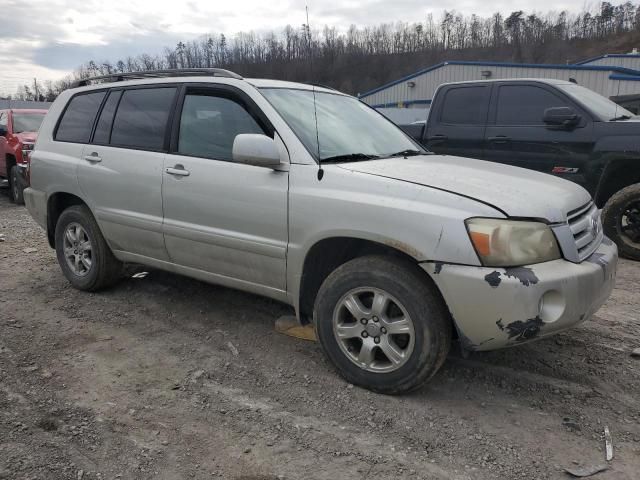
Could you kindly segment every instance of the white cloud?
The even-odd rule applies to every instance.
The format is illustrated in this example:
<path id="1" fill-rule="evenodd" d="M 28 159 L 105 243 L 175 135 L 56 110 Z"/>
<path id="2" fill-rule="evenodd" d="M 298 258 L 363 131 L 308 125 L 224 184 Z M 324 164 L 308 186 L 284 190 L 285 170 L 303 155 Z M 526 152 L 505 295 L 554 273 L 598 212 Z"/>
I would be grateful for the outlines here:
<path id="1" fill-rule="evenodd" d="M 18 84 L 32 81 L 34 76 L 44 80 L 57 80 L 84 62 L 91 60 L 113 60 L 145 52 L 160 52 L 164 47 L 174 45 L 179 40 L 190 40 L 207 33 L 224 33 L 229 36 L 241 31 L 280 31 L 288 24 L 297 27 L 305 22 L 305 5 L 309 4 L 311 25 L 318 30 L 326 24 L 345 30 L 351 23 L 359 26 L 401 21 L 412 22 L 425 19 L 429 12 L 437 18 L 445 9 L 488 16 L 497 11 L 505 13 L 518 9 L 531 10 L 531 0 L 498 0 L 489 4 L 480 0 L 461 0 L 448 4 L 434 0 L 248 0 L 234 2 L 215 0 L 190 0 L 184 3 L 166 0 L 82 0 L 3 0 L 2 16 L 7 19 L 0 30 L 0 92 L 12 93 Z M 535 3 L 535 11 L 560 10 L 582 10 L 585 0 L 541 0 Z"/>

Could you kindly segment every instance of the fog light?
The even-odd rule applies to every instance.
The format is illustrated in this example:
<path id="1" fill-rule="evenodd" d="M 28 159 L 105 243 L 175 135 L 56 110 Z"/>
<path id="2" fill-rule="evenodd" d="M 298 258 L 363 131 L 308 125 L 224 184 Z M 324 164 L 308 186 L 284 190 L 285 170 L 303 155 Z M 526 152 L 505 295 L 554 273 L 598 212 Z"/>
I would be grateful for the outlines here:
<path id="1" fill-rule="evenodd" d="M 539 309 L 539 315 L 544 323 L 552 323 L 560 319 L 564 313 L 566 306 L 566 302 L 564 296 L 559 292 L 555 290 L 549 290 L 540 298 Z"/>

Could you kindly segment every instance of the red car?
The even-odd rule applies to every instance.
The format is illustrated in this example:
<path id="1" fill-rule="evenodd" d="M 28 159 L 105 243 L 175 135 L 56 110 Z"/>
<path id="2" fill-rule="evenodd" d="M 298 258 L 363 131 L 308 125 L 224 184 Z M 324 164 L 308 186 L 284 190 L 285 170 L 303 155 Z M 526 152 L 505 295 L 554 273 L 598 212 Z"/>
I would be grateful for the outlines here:
<path id="1" fill-rule="evenodd" d="M 10 188 L 10 199 L 16 203 L 24 204 L 23 191 L 29 184 L 29 155 L 35 144 L 38 130 L 47 111 L 43 109 L 9 109 L 0 111 L 0 178 L 8 179 Z"/>

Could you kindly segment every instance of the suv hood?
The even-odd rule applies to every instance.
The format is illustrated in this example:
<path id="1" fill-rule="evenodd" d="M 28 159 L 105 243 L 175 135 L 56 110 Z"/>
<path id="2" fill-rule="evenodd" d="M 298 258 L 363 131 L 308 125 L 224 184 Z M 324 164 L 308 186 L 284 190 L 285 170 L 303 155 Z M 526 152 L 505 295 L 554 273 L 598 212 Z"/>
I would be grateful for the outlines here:
<path id="1" fill-rule="evenodd" d="M 415 157 L 383 159 L 339 164 L 340 167 L 352 171 L 395 179 L 447 191 L 477 200 L 493 207 L 512 217 L 536 218 L 545 219 L 552 223 L 565 222 L 569 212 L 587 204 L 592 199 L 587 191 L 574 183 L 546 174 L 525 169 L 491 162 L 460 157 L 439 155 L 424 155 Z"/>

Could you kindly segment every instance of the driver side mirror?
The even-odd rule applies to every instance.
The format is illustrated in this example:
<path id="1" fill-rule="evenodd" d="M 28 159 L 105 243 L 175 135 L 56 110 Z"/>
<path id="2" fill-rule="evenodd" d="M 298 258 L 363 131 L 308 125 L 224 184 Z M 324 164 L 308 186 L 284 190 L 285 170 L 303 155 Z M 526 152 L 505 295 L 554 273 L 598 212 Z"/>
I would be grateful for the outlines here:
<path id="1" fill-rule="evenodd" d="M 263 167 L 274 168 L 280 165 L 281 162 L 279 150 L 274 140 L 266 135 L 258 134 L 239 134 L 235 137 L 232 149 L 232 157 L 234 162 Z"/>
<path id="2" fill-rule="evenodd" d="M 551 108 L 547 108 L 544 112 L 543 120 L 547 125 L 551 127 L 564 128 L 568 129 L 575 126 L 580 122 L 581 118 L 571 107 L 553 107 Z"/>

